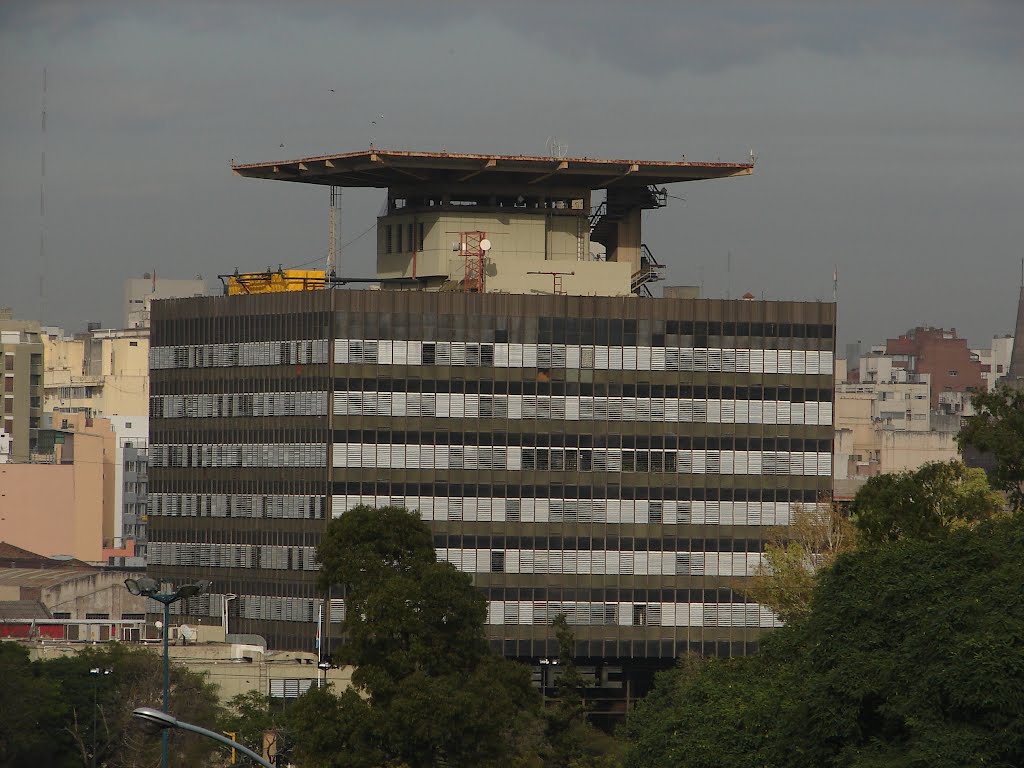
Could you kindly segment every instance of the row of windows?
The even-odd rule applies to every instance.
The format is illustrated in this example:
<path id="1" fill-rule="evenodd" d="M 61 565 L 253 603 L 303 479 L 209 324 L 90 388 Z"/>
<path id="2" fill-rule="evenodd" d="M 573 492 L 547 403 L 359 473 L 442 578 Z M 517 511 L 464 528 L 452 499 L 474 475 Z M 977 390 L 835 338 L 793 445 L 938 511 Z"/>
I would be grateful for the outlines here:
<path id="1" fill-rule="evenodd" d="M 277 443 L 273 444 L 215 444 L 153 445 L 150 449 L 150 464 L 154 467 L 321 467 L 326 465 L 326 445 L 319 443 Z"/>
<path id="2" fill-rule="evenodd" d="M 392 482 L 385 479 L 374 482 L 334 482 L 333 487 L 334 498 L 350 496 L 396 498 L 425 497 L 459 498 L 464 497 L 546 500 L 553 499 L 572 499 L 605 501 L 620 500 L 665 502 L 783 502 L 812 504 L 818 502 L 820 494 L 829 490 L 824 483 L 814 483 L 814 487 L 793 487 L 796 483 L 787 483 L 787 487 L 773 487 L 767 483 L 763 486 L 753 479 L 754 487 L 738 487 L 731 485 L 685 486 L 680 483 L 644 486 L 621 484 L 614 480 L 606 484 L 596 477 L 594 483 L 580 485 L 554 482 L 546 484 L 516 484 L 477 482 Z"/>
<path id="3" fill-rule="evenodd" d="M 500 418 L 512 420 L 528 420 L 549 419 L 571 421 L 593 420 L 614 421 L 692 423 L 741 423 L 827 426 L 832 424 L 833 411 L 832 402 L 795 403 L 784 401 L 658 399 L 648 398 L 600 398 L 512 395 L 419 394 L 418 393 L 364 392 L 334 392 L 334 414 L 340 416 L 426 417 L 445 418 Z"/>
<path id="4" fill-rule="evenodd" d="M 419 513 L 425 521 L 478 521 L 611 523 L 673 525 L 687 524 L 776 526 L 789 524 L 792 514 L 801 504 L 791 502 L 669 501 L 559 498 L 421 497 L 366 495 L 332 497 L 332 517 L 338 517 L 355 506 L 397 506 Z M 187 494 L 159 493 L 150 496 L 150 513 L 159 516 L 189 516 L 323 519 L 325 499 L 319 496 L 288 496 L 233 494 Z"/>
<path id="5" fill-rule="evenodd" d="M 507 550 L 438 548 L 438 559 L 449 562 L 463 572 L 573 574 L 596 575 L 620 574 L 627 575 L 751 576 L 757 574 L 762 558 L 760 552 L 700 552 L 567 549 L 559 550 L 511 549 Z M 315 547 L 232 544 L 216 544 L 149 541 L 149 564 L 196 567 L 310 571 L 318 569 Z"/>
<path id="6" fill-rule="evenodd" d="M 607 550 L 500 550 L 478 549 L 438 549 L 438 559 L 450 562 L 461 571 L 471 573 L 618 575 L 668 575 L 749 577 L 757 574 L 762 562 L 761 553 L 704 552 L 643 552 Z"/>
<path id="7" fill-rule="evenodd" d="M 616 534 L 601 536 L 547 535 L 506 535 L 435 533 L 433 539 L 434 545 L 439 551 L 447 549 L 488 550 L 500 551 L 509 550 L 558 550 L 658 552 L 685 551 L 760 553 L 764 543 L 761 539 L 745 538 L 691 538 L 672 535 L 653 537 L 620 536 Z"/>
<path id="8" fill-rule="evenodd" d="M 741 475 L 808 475 L 831 476 L 832 453 L 744 451 L 583 449 L 414 445 L 339 443 L 334 445 L 334 466 L 338 468 L 503 470 L 513 471 L 622 472 Z"/>
<path id="9" fill-rule="evenodd" d="M 752 603 L 741 592 L 727 588 L 639 588 L 627 586 L 601 587 L 574 587 L 552 586 L 538 587 L 514 585 L 492 586 L 480 588 L 489 602 L 502 601 L 580 602 L 616 603 L 627 602 L 649 603 L 653 602 L 676 603 L 716 603 L 746 605 Z"/>
<path id="10" fill-rule="evenodd" d="M 409 392 L 496 395 L 540 395 L 671 399 L 778 400 L 799 403 L 807 401 L 833 402 L 833 392 L 831 388 L 751 385 L 691 384 L 680 383 L 654 384 L 647 382 L 575 382 L 544 380 L 512 381 L 495 380 L 491 378 L 475 379 L 438 379 L 380 376 L 371 378 L 338 378 L 334 380 L 334 389 L 345 391 Z"/>
<path id="11" fill-rule="evenodd" d="M 345 364 L 479 366 L 503 368 L 578 369 L 645 371 L 719 372 L 766 374 L 833 374 L 833 355 L 832 351 L 677 347 L 552 345 L 530 344 L 478 344 L 463 342 L 437 342 L 348 339 L 337 339 L 335 343 L 335 363 Z"/>
<path id="12" fill-rule="evenodd" d="M 411 252 L 422 252 L 424 245 L 425 223 L 421 222 L 414 223 L 410 222 L 406 224 L 390 224 L 383 226 L 381 235 L 384 246 L 384 254 Z M 403 241 L 403 231 L 405 236 Z"/>
<path id="13" fill-rule="evenodd" d="M 305 519 L 324 519 L 325 498 L 320 496 L 250 494 L 181 494 L 159 493 L 150 495 L 150 514 L 162 516 L 185 516 Z"/>
<path id="14" fill-rule="evenodd" d="M 549 625 L 558 615 L 565 615 L 568 624 L 580 626 L 596 625 L 690 627 L 775 627 L 782 625 L 770 609 L 754 604 L 744 605 L 729 605 L 698 603 L 596 603 L 574 602 L 505 601 L 488 604 L 487 625 Z"/>
<path id="15" fill-rule="evenodd" d="M 615 435 L 531 432 L 525 433 L 406 430 L 363 430 L 333 430 L 334 442 L 381 444 L 411 444 L 546 447 L 616 448 L 633 449 L 677 449 L 757 451 L 790 451 L 831 452 L 833 440 L 823 438 L 779 437 L 770 436 L 762 437 L 722 435 L 695 436 L 683 435 Z"/>
<path id="16" fill-rule="evenodd" d="M 327 392 L 269 392 L 233 394 L 162 395 L 150 397 L 150 418 L 197 418 L 322 415 L 327 414 Z"/>
<path id="17" fill-rule="evenodd" d="M 153 312 L 150 344 L 162 346 L 187 343 L 199 338 L 241 342 L 250 341 L 324 339 L 329 333 L 333 315 L 328 311 L 310 311 L 317 304 L 325 304 L 326 294 L 321 296 L 311 291 L 299 295 L 293 294 L 271 297 L 265 296 L 247 301 L 241 297 L 229 306 L 220 298 L 188 302 L 196 313 L 185 317 L 180 310 L 174 313 L 177 317 L 167 317 L 171 313 L 160 307 Z M 281 304 L 281 313 L 254 311 L 252 302 Z M 201 317 L 198 312 L 216 305 L 218 315 L 210 317 Z M 241 309 L 236 315 L 224 315 L 219 312 L 228 306 Z"/>
<path id="18" fill-rule="evenodd" d="M 667 320 L 663 321 L 652 321 L 654 329 L 651 338 L 652 346 L 664 346 L 666 336 L 729 336 L 779 338 L 812 338 L 831 339 L 834 333 L 832 325 L 772 322 Z M 635 343 L 641 337 L 639 321 L 630 319 L 602 318 L 540 317 L 538 321 L 539 341 L 543 343 L 624 344 Z"/>
<path id="19" fill-rule="evenodd" d="M 150 541 L 148 563 L 155 565 L 170 565 L 182 567 L 207 567 L 246 568 L 274 570 L 316 570 L 320 567 L 316 562 L 314 547 L 229 544 L 211 544 Z"/>
<path id="20" fill-rule="evenodd" d="M 183 345 L 150 347 L 150 368 L 154 370 L 192 368 L 319 364 L 328 362 L 328 341 L 322 339 L 295 341 L 263 341 L 239 343 L 225 343 L 201 345 Z"/>
<path id="21" fill-rule="evenodd" d="M 673 602 L 606 602 L 525 600 L 521 601 L 492 601 L 488 603 L 486 623 L 490 625 L 550 625 L 557 616 L 565 615 L 569 624 L 580 626 L 749 627 L 776 627 L 782 625 L 772 611 L 755 603 Z M 233 613 L 241 618 L 312 623 L 318 621 L 324 601 L 317 599 L 240 595 L 231 604 Z M 188 600 L 188 612 L 192 615 L 220 616 L 223 595 L 214 594 Z M 344 600 L 332 599 L 330 603 L 330 624 L 337 624 L 345 621 L 346 609 Z M 172 612 L 182 612 L 182 604 L 172 605 Z"/>

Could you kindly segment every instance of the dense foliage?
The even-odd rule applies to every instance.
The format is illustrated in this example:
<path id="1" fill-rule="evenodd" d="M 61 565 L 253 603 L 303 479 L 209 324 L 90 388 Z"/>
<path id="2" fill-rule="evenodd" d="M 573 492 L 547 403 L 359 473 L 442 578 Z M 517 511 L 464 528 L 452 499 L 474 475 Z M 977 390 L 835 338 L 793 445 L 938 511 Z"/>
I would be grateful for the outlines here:
<path id="1" fill-rule="evenodd" d="M 961 449 L 969 446 L 992 457 L 994 465 L 990 475 L 993 486 L 1006 493 L 1012 508 L 1018 512 L 1024 511 L 1024 389 L 999 386 L 994 391 L 979 393 L 972 398 L 972 403 L 978 414 L 968 419 L 957 438 Z"/>
<path id="2" fill-rule="evenodd" d="M 774 529 L 766 546 L 761 567 L 743 592 L 757 603 L 770 607 L 783 621 L 789 622 L 805 616 L 809 611 L 818 573 L 831 566 L 837 556 L 855 546 L 856 532 L 849 518 L 830 498 L 823 498 L 817 503 L 796 510 L 791 525 Z"/>
<path id="3" fill-rule="evenodd" d="M 998 516 L 1005 508 L 1003 498 L 991 489 L 984 470 L 967 467 L 959 461 L 926 463 L 916 470 L 872 476 L 856 495 L 852 508 L 854 522 L 863 541 L 870 543 L 893 541 L 906 536 L 919 537 L 932 536 L 954 527 L 967 526 Z"/>
<path id="4" fill-rule="evenodd" d="M 1024 600 L 1019 599 L 1024 576 L 1024 529 L 1019 521 L 1005 519 L 918 538 L 910 537 L 844 554 L 821 576 L 807 617 L 771 634 L 757 657 L 727 661 L 691 662 L 663 676 L 655 692 L 643 702 L 629 721 L 629 766 L 839 766 L 860 767 L 1021 765 L 1024 760 L 1024 698 L 1020 694 L 1024 671 Z"/>
<path id="5" fill-rule="evenodd" d="M 329 690 L 313 691 L 299 699 L 288 715 L 289 733 L 295 744 L 295 756 L 305 764 L 317 766 L 358 766 L 403 765 L 415 768 L 445 764 L 482 766 L 537 763 L 544 744 L 523 743 L 522 735 L 542 731 L 539 695 L 530 684 L 529 671 L 490 652 L 483 630 L 486 607 L 484 596 L 473 587 L 469 576 L 436 558 L 429 528 L 416 516 L 402 509 L 357 507 L 329 525 L 318 553 L 322 585 L 343 590 L 346 606 L 343 628 L 345 642 L 336 655 L 336 662 L 356 665 L 352 687 L 339 695 Z"/>
<path id="6" fill-rule="evenodd" d="M 27 650 L 13 643 L 0 643 L 0 677 L 5 687 L 0 702 L 0 762 L 5 765 L 43 765 L 58 768 L 77 766 L 104 766 L 108 768 L 126 768 L 159 764 L 160 739 L 147 735 L 133 724 L 131 713 L 137 706 L 161 706 L 163 676 L 162 657 L 148 649 L 114 643 L 84 650 L 77 655 L 30 662 Z M 185 721 L 208 725 L 217 722 L 221 712 L 212 687 L 199 676 L 179 666 L 171 666 L 171 712 Z M 209 740 L 181 731 L 170 732 L 169 757 L 172 764 L 201 765 L 219 747 Z"/>

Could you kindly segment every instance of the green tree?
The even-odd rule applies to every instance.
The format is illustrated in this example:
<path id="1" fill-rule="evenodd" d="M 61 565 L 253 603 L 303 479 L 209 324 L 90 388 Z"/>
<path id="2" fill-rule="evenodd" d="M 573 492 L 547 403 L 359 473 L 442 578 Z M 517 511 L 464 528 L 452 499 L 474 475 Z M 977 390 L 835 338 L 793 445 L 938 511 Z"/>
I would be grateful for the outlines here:
<path id="1" fill-rule="evenodd" d="M 811 609 L 804 620 L 775 631 L 763 641 L 761 653 L 751 658 L 716 661 L 667 674 L 629 720 L 630 746 L 627 765 L 634 768 L 659 765 L 694 766 L 730 765 L 769 768 L 808 766 L 855 768 L 994 766 L 1024 765 L 1024 698 L 1019 695 L 1024 673 L 1024 600 L 1020 599 L 1024 573 L 1024 528 L 1018 518 L 1003 519 L 952 529 L 944 536 L 912 537 L 843 554 L 819 579 Z"/>
<path id="2" fill-rule="evenodd" d="M 529 732 L 540 717 L 539 694 L 531 687 L 528 669 L 498 657 L 489 648 L 483 631 L 487 604 L 468 576 L 436 558 L 430 529 L 415 515 L 397 508 L 356 507 L 329 525 L 318 552 L 321 586 L 339 590 L 345 599 L 344 641 L 334 660 L 355 666 L 352 688 L 337 694 L 330 690 L 310 690 L 289 710 L 285 721 L 299 760 L 314 766 L 364 766 L 401 765 L 416 768 L 446 764 L 483 766 L 525 764 L 536 758 L 516 735 L 517 727 Z"/>
<path id="3" fill-rule="evenodd" d="M 586 679 L 580 672 L 575 662 L 575 636 L 568 623 L 565 614 L 560 614 L 552 621 L 559 647 L 559 674 L 556 681 L 556 703 L 545 711 L 548 740 L 551 747 L 546 756 L 545 764 L 562 768 L 579 768 L 613 763 L 618 759 L 619 745 L 612 737 L 596 729 L 588 720 L 589 707 L 585 698 L 585 690 L 589 687 Z"/>
<path id="4" fill-rule="evenodd" d="M 67 702 L 62 698 L 59 684 L 42 674 L 42 665 L 32 663 L 26 650 L 12 642 L 1 642 L 0 647 L 0 678 L 3 682 L 3 694 L 0 698 L 0 762 L 6 765 L 65 765 L 71 749 L 67 736 L 63 731 L 63 726 L 68 720 L 69 710 Z"/>
<path id="5" fill-rule="evenodd" d="M 285 716 L 285 710 L 280 701 L 255 691 L 251 691 L 238 695 L 229 700 L 226 712 L 220 724 L 220 730 L 235 734 L 235 740 L 258 753 L 262 753 L 265 732 L 277 732 L 283 735 Z M 279 752 L 283 751 L 279 743 Z"/>
<path id="6" fill-rule="evenodd" d="M 990 475 L 994 487 L 1006 493 L 1013 509 L 1018 512 L 1024 511 L 1024 388 L 1013 388 L 1003 385 L 993 391 L 980 393 L 971 398 L 978 415 L 968 418 L 957 439 L 962 451 L 968 445 L 985 454 L 990 454 L 995 463 Z"/>
<path id="7" fill-rule="evenodd" d="M 6 764 L 53 766 L 57 768 L 94 765 L 109 768 L 126 768 L 159 762 L 160 740 L 148 736 L 135 727 L 131 712 L 139 706 L 161 706 L 163 671 L 161 656 L 150 649 L 113 643 L 87 648 L 75 655 L 29 663 L 27 653 L 16 646 L 0 643 L 0 677 L 4 682 L 5 695 L 0 700 L 0 752 Z M 182 720 L 214 728 L 222 715 L 213 687 L 200 676 L 174 664 L 171 668 L 171 712 Z M 215 743 L 196 735 L 174 730 L 169 741 L 170 759 L 176 764 L 200 764 L 219 749 Z"/>
<path id="8" fill-rule="evenodd" d="M 674 669 L 659 674 L 654 690 L 639 702 L 628 718 L 623 730 L 627 739 L 626 768 L 652 768 L 656 766 L 677 766 L 681 768 L 767 768 L 784 765 L 784 749 L 779 728 L 793 702 L 786 688 L 791 673 L 785 665 L 774 661 L 766 654 L 751 657 L 705 661 L 694 655 L 683 656 Z"/>
<path id="9" fill-rule="evenodd" d="M 795 511 L 791 525 L 774 529 L 765 548 L 764 559 L 757 573 L 743 591 L 748 597 L 770 608 L 786 623 L 804 617 L 809 611 L 818 573 L 830 566 L 838 555 L 853 548 L 856 542 L 856 532 L 851 521 L 832 500 L 825 498 L 816 504 L 800 507 Z"/>
<path id="10" fill-rule="evenodd" d="M 928 463 L 914 471 L 877 475 L 869 479 L 856 495 L 851 509 L 854 522 L 862 539 L 870 543 L 892 541 L 905 537 L 927 537 L 961 526 L 970 526 L 999 515 L 1005 508 L 1000 495 L 991 489 L 984 471 L 967 467 L 958 461 Z"/>

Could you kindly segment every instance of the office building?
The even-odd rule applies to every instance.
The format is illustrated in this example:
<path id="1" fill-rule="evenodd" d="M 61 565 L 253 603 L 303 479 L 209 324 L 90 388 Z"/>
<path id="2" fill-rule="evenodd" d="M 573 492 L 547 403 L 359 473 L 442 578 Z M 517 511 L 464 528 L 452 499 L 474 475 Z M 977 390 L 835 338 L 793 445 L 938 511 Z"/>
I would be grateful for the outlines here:
<path id="1" fill-rule="evenodd" d="M 385 153 L 356 154 L 236 169 L 241 175 L 388 188 L 388 210 L 378 221 L 378 284 L 371 289 L 334 289 L 159 301 L 152 305 L 149 564 L 154 576 L 180 583 L 199 577 L 214 580 L 213 591 L 178 608 L 190 621 L 213 621 L 229 593 L 232 627 L 266 637 L 271 648 L 312 649 L 319 610 L 325 608 L 327 636 L 343 615 L 343 595 L 321 595 L 315 587 L 315 549 L 327 520 L 359 504 L 402 506 L 419 513 L 434 531 L 438 555 L 469 574 L 488 597 L 488 634 L 497 650 L 535 664 L 558 655 L 550 620 L 565 612 L 576 633 L 580 660 L 606 688 L 635 694 L 683 651 L 728 655 L 749 653 L 776 618 L 743 596 L 742 586 L 758 567 L 768 530 L 831 490 L 834 304 L 644 297 L 660 265 L 641 240 L 640 211 L 664 204 L 663 183 L 749 174 L 749 165 Z M 607 189 L 605 203 L 591 211 L 594 189 Z"/>

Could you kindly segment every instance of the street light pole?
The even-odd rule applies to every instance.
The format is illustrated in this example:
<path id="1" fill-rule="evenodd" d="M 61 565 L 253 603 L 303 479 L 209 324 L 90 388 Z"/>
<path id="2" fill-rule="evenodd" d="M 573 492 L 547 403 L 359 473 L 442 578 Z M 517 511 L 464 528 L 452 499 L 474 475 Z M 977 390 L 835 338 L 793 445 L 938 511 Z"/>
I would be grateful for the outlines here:
<path id="1" fill-rule="evenodd" d="M 151 731 L 159 729 L 165 736 L 169 728 L 177 728 L 201 735 L 237 750 L 264 768 L 275 768 L 272 764 L 253 751 L 243 745 L 216 732 L 177 719 L 164 712 L 148 707 L 143 707 L 133 710 L 133 716 L 141 721 L 144 728 Z"/>
<path id="2" fill-rule="evenodd" d="M 162 703 L 164 712 L 169 713 L 169 615 L 170 601 L 161 601 L 163 605 L 163 680 Z M 168 768 L 168 732 L 164 729 L 161 740 L 161 768 Z"/>
<path id="3" fill-rule="evenodd" d="M 149 597 L 163 604 L 163 673 L 163 711 L 169 715 L 169 611 L 171 603 L 208 592 L 211 582 L 205 580 L 183 585 L 171 592 L 161 592 L 159 583 L 150 577 L 143 577 L 139 579 L 126 579 L 124 584 L 132 595 Z M 168 768 L 168 734 L 166 728 L 162 733 L 161 756 L 161 768 Z"/>

